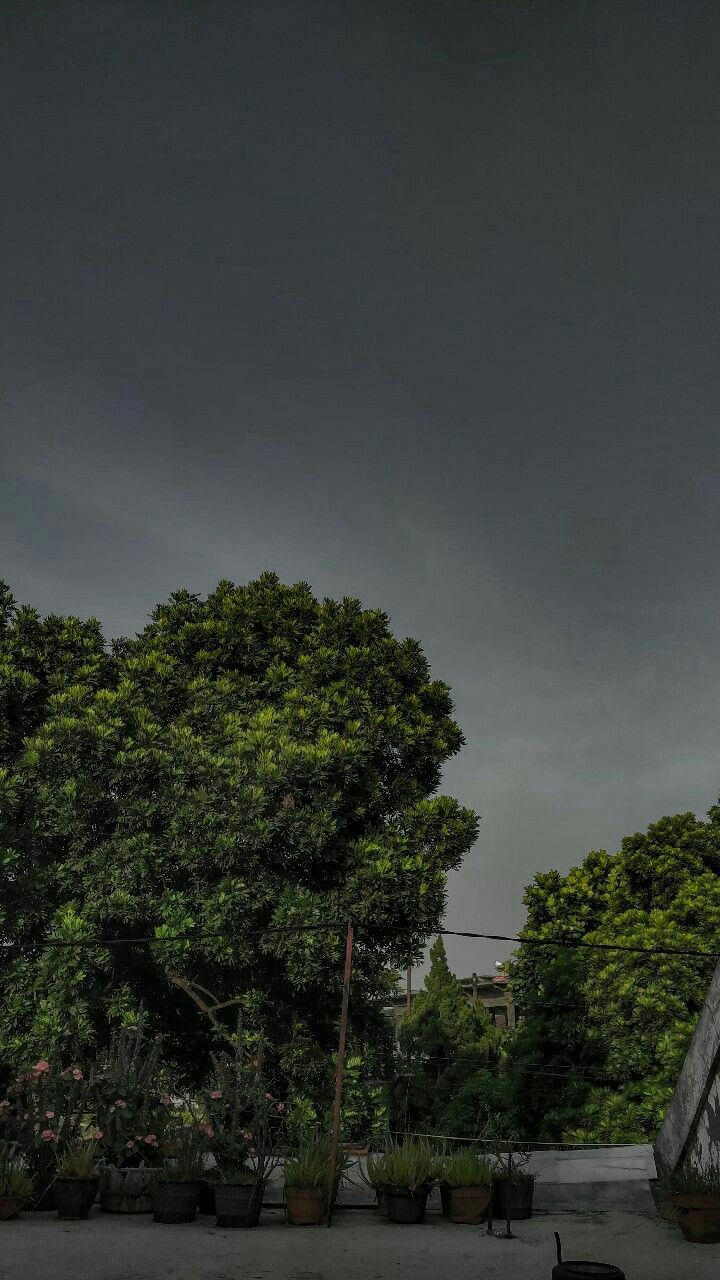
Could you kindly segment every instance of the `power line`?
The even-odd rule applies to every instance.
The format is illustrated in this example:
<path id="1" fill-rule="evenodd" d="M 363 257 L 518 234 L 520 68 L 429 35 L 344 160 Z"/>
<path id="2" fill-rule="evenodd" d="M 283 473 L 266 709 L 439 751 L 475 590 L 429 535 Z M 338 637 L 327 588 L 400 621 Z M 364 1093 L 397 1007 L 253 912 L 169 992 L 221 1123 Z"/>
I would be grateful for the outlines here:
<path id="1" fill-rule="evenodd" d="M 514 936 L 440 929 L 438 933 L 444 936 L 450 936 L 499 941 L 513 942 L 528 946 L 548 946 L 572 949 L 583 948 L 636 953 L 641 954 L 658 955 L 662 954 L 714 959 L 717 963 L 720 958 L 720 952 L 712 952 L 681 948 L 655 947 L 651 948 L 627 944 L 618 944 L 599 942 L 589 942 L 578 939 L 537 939 Z"/>
<path id="2" fill-rule="evenodd" d="M 200 942 L 213 939 L 239 943 L 255 937 L 263 937 L 269 934 L 297 933 L 344 932 L 347 924 L 343 922 L 308 925 L 268 926 L 262 929 L 247 931 L 239 941 L 222 931 L 143 937 L 65 939 L 49 938 L 33 941 L 3 943 L 0 950 L 34 950 L 45 947 L 102 947 L 144 945 L 159 945 L 176 942 Z M 720 953 L 687 948 L 645 947 L 628 944 L 601 942 L 590 942 L 580 939 L 529 938 L 516 936 L 443 929 L 436 931 L 442 935 L 474 939 L 513 942 L 523 946 L 554 947 L 569 949 L 592 949 L 654 956 L 663 955 L 720 960 Z M 362 925 L 356 932 L 365 931 Z"/>

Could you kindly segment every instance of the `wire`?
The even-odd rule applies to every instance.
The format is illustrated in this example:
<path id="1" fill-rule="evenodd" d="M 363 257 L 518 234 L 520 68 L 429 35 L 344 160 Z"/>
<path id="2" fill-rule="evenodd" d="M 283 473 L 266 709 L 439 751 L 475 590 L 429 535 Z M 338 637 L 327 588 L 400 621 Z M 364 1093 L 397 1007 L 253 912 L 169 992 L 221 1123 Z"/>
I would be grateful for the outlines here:
<path id="1" fill-rule="evenodd" d="M 437 931 L 440 935 L 480 939 L 513 942 L 529 946 L 551 946 L 571 949 L 582 948 L 627 952 L 654 955 L 670 955 L 687 956 L 720 960 L 720 952 L 712 952 L 681 948 L 655 947 L 651 948 L 631 945 L 599 942 L 595 943 L 577 939 L 572 940 L 548 939 L 534 939 L 515 936 L 459 931 L 441 929 Z"/>

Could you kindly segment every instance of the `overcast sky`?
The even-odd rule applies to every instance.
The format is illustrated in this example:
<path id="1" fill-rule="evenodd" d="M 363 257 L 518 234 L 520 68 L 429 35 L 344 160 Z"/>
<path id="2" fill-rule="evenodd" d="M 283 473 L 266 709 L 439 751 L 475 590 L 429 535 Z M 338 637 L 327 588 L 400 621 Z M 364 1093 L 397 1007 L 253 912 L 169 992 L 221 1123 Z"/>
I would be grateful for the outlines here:
<path id="1" fill-rule="evenodd" d="M 0 8 L 2 414 L 1 577 L 38 609 L 100 616 L 109 637 L 141 629 L 151 608 L 180 585 L 205 594 L 222 577 L 242 583 L 271 568 L 286 582 L 308 581 L 318 597 L 352 595 L 389 613 L 394 634 L 421 640 L 436 676 L 450 683 L 467 746 L 446 768 L 443 788 L 482 814 L 480 839 L 450 885 L 446 927 L 512 933 L 523 924 L 522 889 L 537 870 L 567 867 L 669 812 L 705 812 L 719 794 L 720 400 L 720 5 L 686 0 L 495 3 L 429 0 L 268 0 L 3 2 Z M 489 971 L 507 945 L 452 943 L 448 953 L 458 971 Z"/>

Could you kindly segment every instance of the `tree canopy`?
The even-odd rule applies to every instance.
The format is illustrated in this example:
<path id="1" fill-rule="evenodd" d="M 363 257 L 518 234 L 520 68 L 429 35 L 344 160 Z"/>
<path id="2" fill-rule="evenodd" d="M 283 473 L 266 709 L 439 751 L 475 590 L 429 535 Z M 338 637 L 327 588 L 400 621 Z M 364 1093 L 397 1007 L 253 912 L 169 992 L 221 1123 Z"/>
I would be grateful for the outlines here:
<path id="1" fill-rule="evenodd" d="M 329 932 L 290 932 L 353 918 L 357 931 L 350 1023 L 354 1040 L 381 1043 L 384 1024 L 379 1008 L 393 984 L 392 972 L 418 957 L 425 939 L 441 923 L 447 871 L 458 866 L 478 833 L 477 815 L 437 792 L 443 764 L 463 744 L 447 684 L 432 679 L 419 642 L 393 638 L 387 615 L 349 598 L 316 600 L 306 582 L 287 586 L 267 572 L 243 587 L 224 581 L 205 599 L 182 589 L 157 608 L 139 635 L 105 646 L 98 622 L 40 616 L 3 593 L 0 625 L 0 935 L 18 947 L 0 961 L 0 1045 L 14 1059 L 106 1043 L 113 1025 L 135 1022 L 140 1004 L 184 1065 L 206 1066 L 212 1029 L 168 973 L 200 985 L 220 1000 L 236 998 L 275 1040 L 287 1080 L 319 1091 L 336 1033 L 342 952 L 341 937 Z M 196 933 L 196 940 L 138 947 L 40 948 L 43 939 L 163 937 Z"/>
<path id="2" fill-rule="evenodd" d="M 653 1139 L 663 1119 L 712 976 L 714 959 L 617 951 L 521 947 L 512 967 L 513 991 L 525 1021 L 511 1044 L 509 1065 L 513 1084 L 513 1106 L 517 1125 L 529 1138 L 629 1142 Z M 555 871 L 537 875 L 524 896 L 529 915 L 521 936 L 536 939 L 549 938 L 715 952 L 720 949 L 720 805 L 713 806 L 705 822 L 690 812 L 669 816 L 624 839 L 617 854 L 595 851 L 564 877 Z"/>
<path id="3" fill-rule="evenodd" d="M 443 941 L 439 935 L 430 952 L 430 967 L 423 989 L 415 998 L 401 1025 L 397 1080 L 394 1095 L 395 1124 L 399 1128 L 469 1137 L 477 1135 L 487 1123 L 486 1104 L 493 1087 L 499 1047 L 499 1037 L 482 1002 L 470 1003 L 459 980 L 450 970 Z"/>

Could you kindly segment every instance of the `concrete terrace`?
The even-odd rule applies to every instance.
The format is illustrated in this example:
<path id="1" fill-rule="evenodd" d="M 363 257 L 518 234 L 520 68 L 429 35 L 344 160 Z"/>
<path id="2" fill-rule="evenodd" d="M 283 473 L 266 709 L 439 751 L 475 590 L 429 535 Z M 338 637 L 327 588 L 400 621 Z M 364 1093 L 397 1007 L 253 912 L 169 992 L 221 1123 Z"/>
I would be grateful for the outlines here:
<path id="1" fill-rule="evenodd" d="M 720 1247 L 685 1244 L 679 1231 L 655 1215 L 616 1211 L 539 1214 L 530 1221 L 514 1223 L 515 1240 L 486 1237 L 485 1227 L 456 1227 L 432 1209 L 424 1226 L 392 1226 L 372 1210 L 346 1208 L 337 1212 L 332 1227 L 300 1228 L 285 1224 L 281 1209 L 265 1210 L 260 1228 L 248 1231 L 217 1229 L 211 1216 L 199 1215 L 196 1223 L 172 1227 L 154 1224 L 149 1216 L 121 1217 L 103 1214 L 95 1207 L 88 1222 L 61 1222 L 53 1213 L 34 1213 L 0 1226 L 0 1280 L 244 1280 L 392 1280 L 407 1276 L 415 1280 L 549 1280 L 555 1260 L 554 1230 L 561 1234 L 564 1258 L 611 1262 L 623 1268 L 628 1280 L 713 1280 L 720 1274 Z"/>

